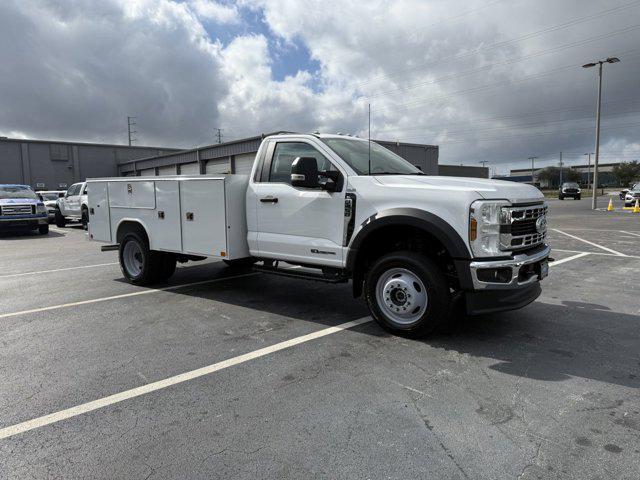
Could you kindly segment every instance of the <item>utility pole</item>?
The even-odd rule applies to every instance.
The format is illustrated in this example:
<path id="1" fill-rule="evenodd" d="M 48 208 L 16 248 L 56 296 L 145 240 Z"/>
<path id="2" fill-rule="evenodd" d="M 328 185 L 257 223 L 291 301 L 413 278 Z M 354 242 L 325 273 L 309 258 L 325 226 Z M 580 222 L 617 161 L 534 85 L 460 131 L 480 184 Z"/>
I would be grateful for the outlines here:
<path id="1" fill-rule="evenodd" d="M 217 139 L 217 143 L 220 144 L 222 143 L 222 133 L 221 128 L 215 128 L 216 132 L 215 135 Z"/>
<path id="2" fill-rule="evenodd" d="M 591 155 L 594 153 L 586 153 L 583 155 L 588 156 L 588 162 L 587 181 L 587 189 L 591 188 L 590 187 L 590 177 L 591 159 Z"/>
<path id="3" fill-rule="evenodd" d="M 534 177 L 534 170 L 535 172 L 534 163 L 535 159 L 539 158 L 538 157 L 532 156 L 527 158 L 530 160 L 531 160 L 531 182 L 533 186 L 535 184 Z"/>
<path id="4" fill-rule="evenodd" d="M 487 160 L 483 160 L 478 162 L 478 163 L 482 164 L 482 167 L 485 167 L 488 162 Z"/>
<path id="5" fill-rule="evenodd" d="M 620 59 L 616 57 L 610 57 L 605 60 L 601 60 L 583 65 L 583 68 L 591 68 L 597 65 L 599 66 L 598 73 L 598 92 L 597 99 L 596 122 L 595 156 L 594 165 L 593 185 L 592 204 L 592 208 L 593 210 L 597 209 L 597 196 L 596 192 L 598 187 L 598 171 L 599 157 L 600 135 L 601 100 L 602 88 L 602 68 L 604 63 L 616 63 L 620 62 Z"/>
<path id="6" fill-rule="evenodd" d="M 134 116 L 127 116 L 128 132 L 128 145 L 131 146 L 133 141 L 134 142 L 138 140 L 133 136 L 138 131 L 132 129 L 136 124 L 135 119 L 137 118 Z"/>
<path id="7" fill-rule="evenodd" d="M 559 185 L 561 188 L 563 181 L 563 167 L 562 152 L 560 152 L 560 182 L 559 180 L 560 185 Z"/>

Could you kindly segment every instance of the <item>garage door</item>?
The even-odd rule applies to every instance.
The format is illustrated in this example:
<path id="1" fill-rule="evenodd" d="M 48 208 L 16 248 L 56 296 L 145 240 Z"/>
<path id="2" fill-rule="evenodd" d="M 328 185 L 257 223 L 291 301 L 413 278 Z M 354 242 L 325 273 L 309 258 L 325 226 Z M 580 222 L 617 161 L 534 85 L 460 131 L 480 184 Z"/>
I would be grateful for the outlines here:
<path id="1" fill-rule="evenodd" d="M 237 174 L 250 175 L 251 171 L 255 157 L 255 153 L 251 153 L 249 154 L 235 155 L 235 172 L 233 172 Z"/>
<path id="2" fill-rule="evenodd" d="M 144 169 L 140 170 L 140 176 L 155 176 L 155 168 L 152 168 L 148 169 Z"/>
<path id="3" fill-rule="evenodd" d="M 230 173 L 230 162 L 228 158 L 220 159 L 211 160 L 207 161 L 206 166 L 206 174 L 223 174 Z"/>
<path id="4" fill-rule="evenodd" d="M 176 166 L 174 165 L 168 165 L 170 166 L 165 166 L 159 167 L 159 175 L 176 175 Z"/>
<path id="5" fill-rule="evenodd" d="M 180 167 L 180 175 L 199 175 L 200 171 L 198 162 L 192 162 L 194 163 L 181 164 Z"/>

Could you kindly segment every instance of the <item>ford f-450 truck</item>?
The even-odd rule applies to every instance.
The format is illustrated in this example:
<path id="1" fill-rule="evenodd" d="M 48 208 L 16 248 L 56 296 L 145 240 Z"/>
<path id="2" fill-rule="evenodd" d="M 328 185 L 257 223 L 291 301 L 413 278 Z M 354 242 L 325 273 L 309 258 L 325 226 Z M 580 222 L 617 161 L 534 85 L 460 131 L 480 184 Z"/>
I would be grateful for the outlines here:
<path id="1" fill-rule="evenodd" d="M 331 282 L 352 282 L 354 296 L 364 296 L 373 317 L 387 330 L 410 336 L 422 336 L 432 331 L 452 314 L 452 306 L 462 304 L 470 315 L 520 308 L 535 300 L 541 292 L 540 282 L 548 273 L 549 248 L 546 244 L 546 206 L 541 193 L 535 187 L 504 181 L 428 176 L 402 158 L 375 143 L 354 137 L 337 135 L 283 134 L 265 137 L 259 149 L 250 175 L 135 177 L 89 180 L 89 238 L 108 243 L 102 250 L 118 249 L 122 273 L 133 284 L 149 284 L 167 279 L 175 270 L 176 262 L 216 257 L 232 265 L 251 265 L 258 271 Z"/>

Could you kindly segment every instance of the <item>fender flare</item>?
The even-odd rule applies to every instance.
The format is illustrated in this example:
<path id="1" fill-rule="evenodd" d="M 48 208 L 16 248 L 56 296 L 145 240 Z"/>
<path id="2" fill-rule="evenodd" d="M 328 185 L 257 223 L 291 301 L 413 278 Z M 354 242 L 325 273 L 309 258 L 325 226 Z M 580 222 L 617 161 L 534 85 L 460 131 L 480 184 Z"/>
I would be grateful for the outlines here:
<path id="1" fill-rule="evenodd" d="M 453 227 L 440 217 L 420 209 L 412 208 L 392 208 L 371 216 L 364 221 L 349 247 L 347 254 L 346 267 L 348 271 L 353 272 L 359 250 L 368 236 L 380 228 L 395 225 L 407 225 L 418 228 L 432 235 L 443 244 L 453 259 L 471 259 L 471 253 L 463 240 Z"/>

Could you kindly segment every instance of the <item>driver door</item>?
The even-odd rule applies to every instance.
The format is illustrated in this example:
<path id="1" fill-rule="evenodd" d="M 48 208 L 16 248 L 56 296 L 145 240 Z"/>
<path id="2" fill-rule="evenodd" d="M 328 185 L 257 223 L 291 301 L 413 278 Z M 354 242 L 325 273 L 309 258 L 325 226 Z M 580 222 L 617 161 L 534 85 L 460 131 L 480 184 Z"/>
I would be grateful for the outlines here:
<path id="1" fill-rule="evenodd" d="M 259 183 L 254 183 L 257 220 L 257 244 L 260 257 L 320 265 L 342 267 L 342 247 L 344 230 L 345 176 L 341 171 L 342 180 L 340 191 L 330 192 L 316 188 L 292 187 L 291 182 L 291 165 L 296 157 L 314 157 L 318 163 L 319 172 L 329 170 L 340 171 L 312 144 L 303 140 L 276 141 L 274 148 L 269 148 L 270 155 L 266 158 Z"/>

